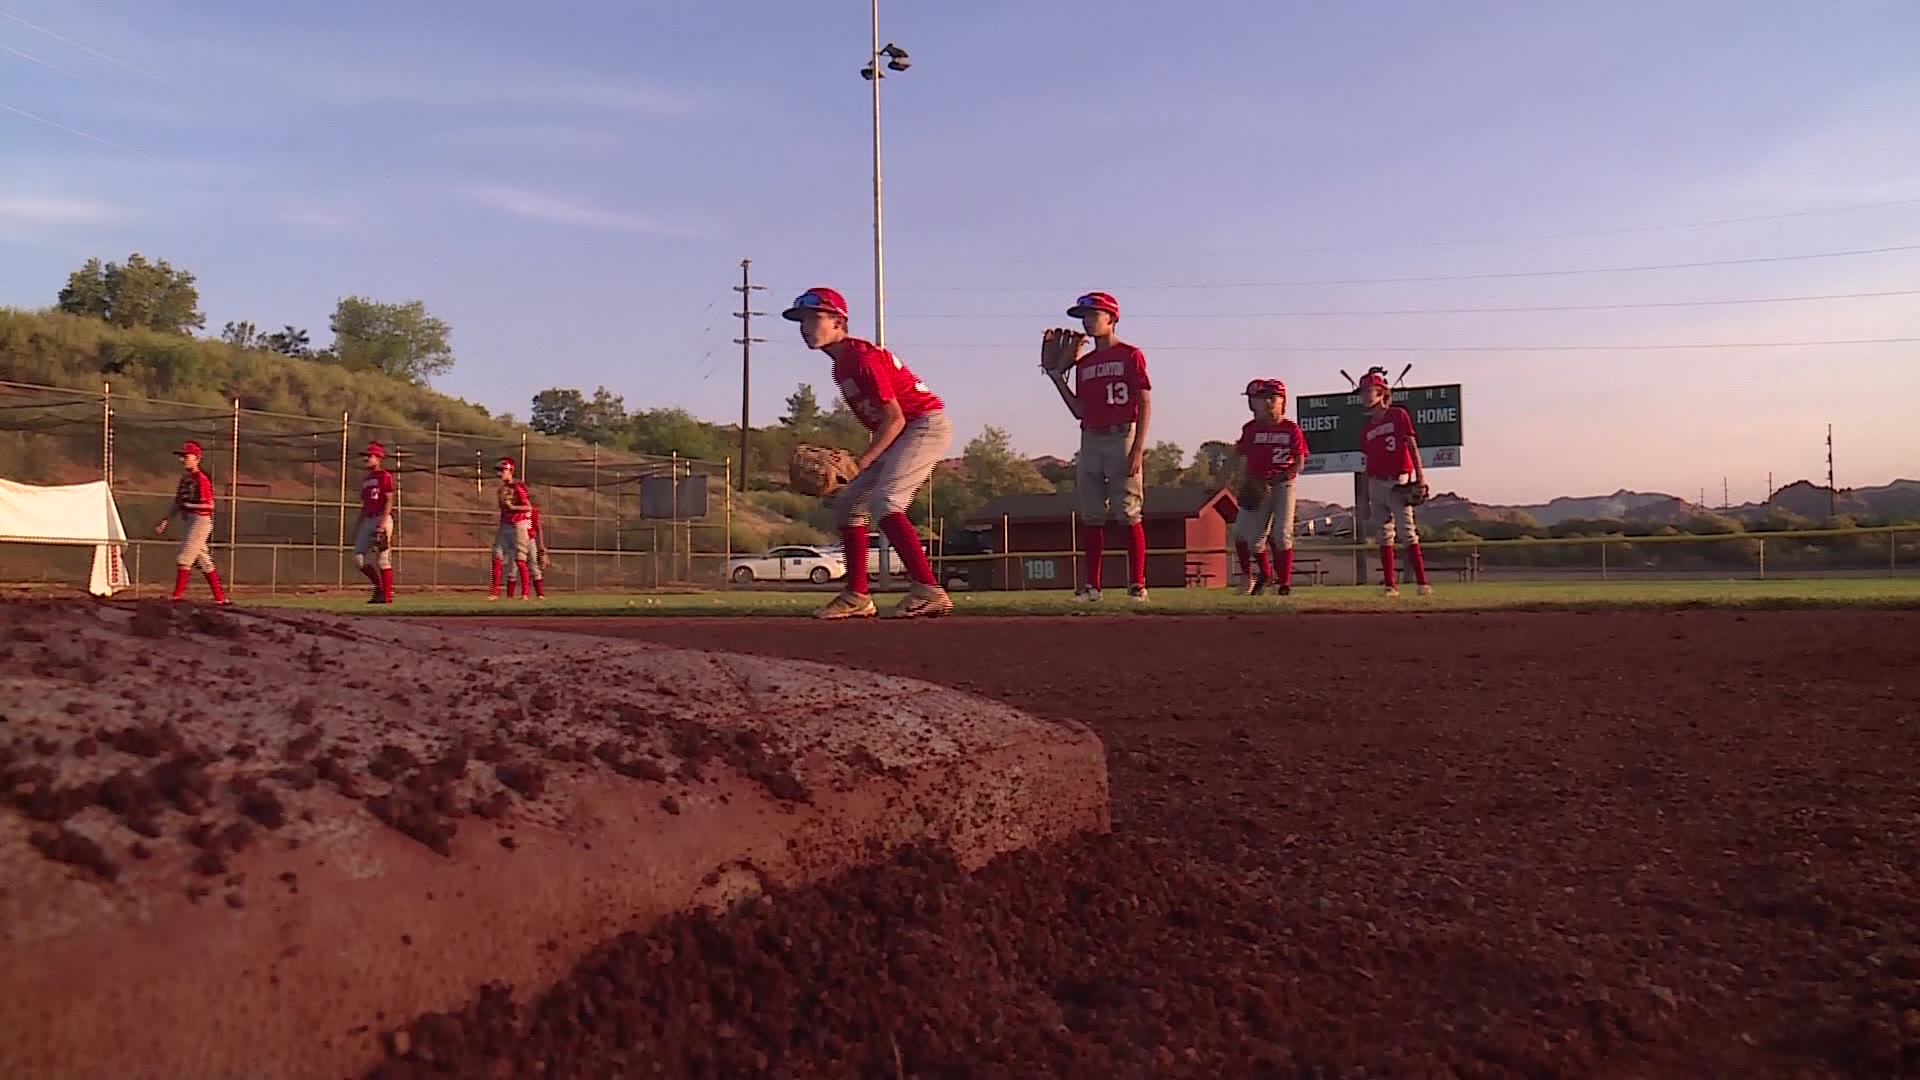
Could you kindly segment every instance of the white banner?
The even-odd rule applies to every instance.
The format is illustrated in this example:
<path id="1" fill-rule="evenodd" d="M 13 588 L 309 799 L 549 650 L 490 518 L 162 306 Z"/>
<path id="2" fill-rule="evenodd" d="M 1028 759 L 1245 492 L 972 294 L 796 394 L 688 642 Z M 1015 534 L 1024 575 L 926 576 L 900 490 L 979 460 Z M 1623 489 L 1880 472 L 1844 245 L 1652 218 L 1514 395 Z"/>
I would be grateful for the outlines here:
<path id="1" fill-rule="evenodd" d="M 96 596 L 108 596 L 131 584 L 124 563 L 125 530 L 110 490 L 105 480 L 73 485 L 37 486 L 0 479 L 0 541 L 94 545 L 95 552 L 88 590 Z"/>

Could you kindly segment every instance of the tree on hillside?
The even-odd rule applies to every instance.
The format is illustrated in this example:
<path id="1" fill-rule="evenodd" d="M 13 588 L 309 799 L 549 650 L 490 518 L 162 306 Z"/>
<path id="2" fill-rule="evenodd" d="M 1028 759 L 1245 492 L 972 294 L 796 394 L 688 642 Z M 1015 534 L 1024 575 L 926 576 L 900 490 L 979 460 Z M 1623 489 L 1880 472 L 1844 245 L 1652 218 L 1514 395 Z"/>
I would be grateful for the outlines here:
<path id="1" fill-rule="evenodd" d="M 600 386 L 590 400 L 577 389 L 555 387 L 544 390 L 533 397 L 529 426 L 543 434 L 576 437 L 591 443 L 608 443 L 618 441 L 626 435 L 628 417 L 623 398 Z"/>
<path id="2" fill-rule="evenodd" d="M 1050 492 L 1054 487 L 1030 461 L 1015 450 L 1008 435 L 1003 429 L 989 426 L 965 445 L 963 453 L 965 468 L 959 479 L 939 481 L 937 512 L 951 521 L 961 520 L 993 498 L 1011 494 Z"/>
<path id="3" fill-rule="evenodd" d="M 259 340 L 261 345 L 271 351 L 293 357 L 307 357 L 313 354 L 308 331 L 285 324 L 282 329 Z"/>
<path id="4" fill-rule="evenodd" d="M 64 312 L 99 319 L 120 327 L 143 328 L 184 335 L 205 325 L 205 316 L 198 308 L 199 300 L 194 274 L 173 268 L 164 260 L 152 263 L 138 253 L 131 254 L 123 265 L 92 258 L 70 275 L 67 285 L 58 294 L 57 309 Z"/>
<path id="5" fill-rule="evenodd" d="M 1184 486 L 1215 488 L 1230 485 L 1235 467 L 1235 451 L 1234 444 L 1218 440 L 1209 440 L 1201 444 L 1194 456 L 1193 462 L 1181 476 L 1180 483 Z"/>
<path id="6" fill-rule="evenodd" d="M 418 299 L 404 303 L 381 303 L 354 295 L 340 300 L 329 324 L 335 338 L 333 351 L 340 363 L 354 370 L 373 370 L 417 384 L 425 384 L 431 377 L 449 370 L 455 362 L 449 342 L 450 328 L 444 321 L 432 316 Z"/>
<path id="7" fill-rule="evenodd" d="M 693 416 L 683 408 L 674 407 L 645 410 L 630 414 L 626 420 L 626 444 L 632 451 L 664 457 L 676 454 L 683 458 L 692 458 L 716 462 L 728 457 L 729 447 L 720 429 Z"/>
<path id="8" fill-rule="evenodd" d="M 1150 487 L 1175 486 L 1179 484 L 1185 461 L 1184 452 L 1177 444 L 1162 440 L 1146 450 L 1143 456 L 1143 477 L 1146 485 Z"/>
<path id="9" fill-rule="evenodd" d="M 257 348 L 263 341 L 255 325 L 249 321 L 229 321 L 224 324 L 220 339 L 228 344 L 243 349 Z"/>
<path id="10" fill-rule="evenodd" d="M 809 384 L 800 384 L 796 391 L 786 399 L 787 411 L 780 419 L 780 424 L 797 431 L 807 431 L 819 424 L 822 418 L 822 411 L 813 387 Z"/>

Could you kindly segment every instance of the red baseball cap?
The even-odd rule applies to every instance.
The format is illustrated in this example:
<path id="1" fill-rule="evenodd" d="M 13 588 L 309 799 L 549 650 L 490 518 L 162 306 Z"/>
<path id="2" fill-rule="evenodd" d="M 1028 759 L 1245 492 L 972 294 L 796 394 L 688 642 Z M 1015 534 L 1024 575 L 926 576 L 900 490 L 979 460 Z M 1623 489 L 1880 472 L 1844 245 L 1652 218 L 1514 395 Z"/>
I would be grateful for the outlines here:
<path id="1" fill-rule="evenodd" d="M 384 457 L 384 447 L 378 442 L 369 442 L 363 452 L 364 456 Z"/>
<path id="2" fill-rule="evenodd" d="M 1255 378 L 1248 383 L 1245 392 L 1245 396 L 1285 396 L 1285 391 L 1284 383 L 1279 380 L 1260 378 Z"/>
<path id="3" fill-rule="evenodd" d="M 819 311 L 843 317 L 848 317 L 848 306 L 843 296 L 834 289 L 823 287 L 813 287 L 799 295 L 788 309 L 783 312 L 783 317 L 791 321 L 801 321 L 804 311 Z"/>
<path id="4" fill-rule="evenodd" d="M 1359 379 L 1356 385 L 1356 391 L 1363 392 L 1375 385 L 1390 389 L 1390 385 L 1383 375 L 1375 371 L 1370 371 Z"/>
<path id="5" fill-rule="evenodd" d="M 515 468 L 514 460 L 509 457 L 503 457 L 497 462 L 496 471 L 509 470 Z"/>
<path id="6" fill-rule="evenodd" d="M 203 452 L 201 445 L 195 441 L 190 440 L 185 442 L 182 448 L 173 452 L 177 456 L 183 456 L 188 455 L 201 456 Z"/>
<path id="7" fill-rule="evenodd" d="M 1090 292 L 1079 297 L 1067 312 L 1068 317 L 1080 318 L 1090 311 L 1105 311 L 1116 319 L 1120 317 L 1120 310 L 1116 299 L 1110 294 L 1103 292 Z"/>

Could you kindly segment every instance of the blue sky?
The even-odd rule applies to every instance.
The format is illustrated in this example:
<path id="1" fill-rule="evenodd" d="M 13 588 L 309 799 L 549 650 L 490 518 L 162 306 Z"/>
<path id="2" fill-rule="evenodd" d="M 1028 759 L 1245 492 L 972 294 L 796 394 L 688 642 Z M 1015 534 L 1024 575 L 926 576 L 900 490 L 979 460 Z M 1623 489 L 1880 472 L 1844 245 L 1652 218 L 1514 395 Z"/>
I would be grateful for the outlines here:
<path id="1" fill-rule="evenodd" d="M 882 35 L 911 51 L 913 68 L 886 82 L 888 342 L 949 401 L 963 438 L 996 421 L 1028 452 L 1072 453 L 1076 432 L 1036 366 L 1038 335 L 1081 290 L 1115 291 L 1156 378 L 1156 433 L 1191 448 L 1238 430 L 1246 378 L 1278 375 L 1299 395 L 1344 388 L 1338 369 L 1415 362 L 1409 383 L 1466 383 L 1468 464 L 1432 479 L 1486 502 L 1632 488 L 1759 499 L 1767 482 L 1823 474 L 1825 424 L 1834 423 L 1843 485 L 1920 475 L 1920 343 L 1673 351 L 1652 345 L 1920 337 L 1920 295 L 1736 305 L 1486 312 L 1455 310 L 1679 303 L 1920 290 L 1920 250 L 1639 272 L 1565 274 L 1546 271 L 1760 259 L 1920 244 L 1920 4 L 1880 3 L 1138 3 L 886 2 Z M 636 407 L 678 403 L 714 420 L 738 416 L 735 281 L 749 256 L 769 313 L 809 284 L 840 286 L 872 328 L 867 4 L 373 3 L 306 5 L 0 0 L 0 304 L 45 305 L 80 261 L 141 251 L 196 272 L 211 330 L 236 317 L 323 331 L 339 295 L 421 300 L 453 325 L 458 365 L 440 387 L 518 416 L 541 387 L 607 385 Z M 763 422 L 798 381 L 827 385 L 823 363 L 778 319 L 762 323 L 752 406 Z M 1305 494 L 1334 498 L 1345 481 L 1317 477 Z"/>

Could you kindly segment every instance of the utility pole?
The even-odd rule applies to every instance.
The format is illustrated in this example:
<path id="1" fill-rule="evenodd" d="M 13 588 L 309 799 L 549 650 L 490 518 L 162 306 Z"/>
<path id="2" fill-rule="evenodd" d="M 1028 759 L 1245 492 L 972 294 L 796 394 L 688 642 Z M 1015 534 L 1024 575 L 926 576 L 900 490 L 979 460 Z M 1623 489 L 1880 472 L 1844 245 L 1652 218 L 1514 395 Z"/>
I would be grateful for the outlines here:
<path id="1" fill-rule="evenodd" d="M 1767 484 L 1767 493 L 1766 504 L 1770 506 L 1773 504 L 1775 491 L 1773 473 L 1769 470 Z"/>
<path id="2" fill-rule="evenodd" d="M 764 286 L 754 285 L 750 278 L 750 259 L 742 259 L 741 264 L 742 276 L 740 285 L 734 286 L 732 290 L 742 293 L 742 310 L 733 314 L 742 320 L 742 337 L 733 340 L 742 347 L 742 369 L 739 467 L 737 485 L 739 491 L 746 492 L 749 471 L 750 407 L 750 379 L 751 347 L 752 343 L 764 343 L 765 339 L 753 337 L 751 331 L 751 319 L 765 314 L 752 310 L 751 293 L 756 290 L 764 290 Z"/>
<path id="3" fill-rule="evenodd" d="M 1827 451 L 1827 485 L 1829 489 L 1829 521 L 1837 516 L 1832 424 L 1828 424 L 1827 429 L 1826 447 Z"/>
<path id="4" fill-rule="evenodd" d="M 1728 478 L 1723 475 L 1723 496 L 1722 509 L 1730 508 L 1730 499 Z"/>

